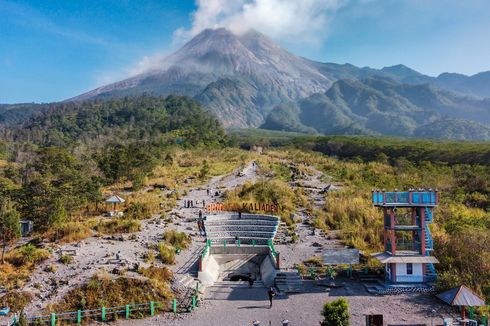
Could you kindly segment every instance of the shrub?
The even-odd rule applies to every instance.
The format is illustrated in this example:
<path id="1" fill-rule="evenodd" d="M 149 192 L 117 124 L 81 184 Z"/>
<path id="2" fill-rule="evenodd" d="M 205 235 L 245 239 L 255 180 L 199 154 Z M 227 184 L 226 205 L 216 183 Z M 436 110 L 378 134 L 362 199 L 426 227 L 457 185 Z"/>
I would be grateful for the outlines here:
<path id="1" fill-rule="evenodd" d="M 135 219 L 139 220 L 151 218 L 152 214 L 150 209 L 147 204 L 141 203 L 136 203 L 134 202 L 130 204 L 129 205 L 124 212 L 125 216 L 125 218 L 130 219 Z"/>
<path id="2" fill-rule="evenodd" d="M 169 230 L 164 233 L 164 238 L 165 242 L 171 245 L 176 248 L 181 249 L 186 249 L 190 243 L 192 239 L 183 232 L 179 232 L 175 230 Z"/>
<path id="3" fill-rule="evenodd" d="M 65 254 L 61 256 L 59 260 L 62 264 L 67 265 L 72 263 L 74 259 L 73 256 Z"/>
<path id="4" fill-rule="evenodd" d="M 98 232 L 107 234 L 122 233 L 130 233 L 139 231 L 141 227 L 140 221 L 132 219 L 128 219 L 124 218 L 123 219 L 115 218 L 116 219 L 105 220 L 101 220 L 94 226 L 94 230 Z"/>
<path id="5" fill-rule="evenodd" d="M 28 292 L 20 291 L 12 291 L 0 297 L 0 302 L 5 305 L 9 306 L 12 311 L 19 312 L 23 310 L 32 300 L 33 299 L 32 295 Z"/>
<path id="6" fill-rule="evenodd" d="M 142 275 L 151 279 L 156 279 L 163 282 L 164 281 L 169 281 L 172 277 L 172 272 L 166 267 L 159 267 L 151 266 L 147 268 L 142 267 L 138 269 L 138 273 Z"/>
<path id="7" fill-rule="evenodd" d="M 143 258 L 146 263 L 153 263 L 155 259 L 155 254 L 153 249 L 150 249 L 147 254 L 145 254 Z"/>
<path id="8" fill-rule="evenodd" d="M 304 263 L 306 266 L 319 267 L 323 267 L 323 260 L 319 257 L 314 256 L 304 261 Z"/>
<path id="9" fill-rule="evenodd" d="M 163 242 L 158 243 L 158 248 L 159 256 L 163 263 L 168 264 L 175 264 L 175 248 Z"/>
<path id="10" fill-rule="evenodd" d="M 52 264 L 45 266 L 44 271 L 50 273 L 52 273 L 56 271 L 57 269 L 56 265 Z"/>
<path id="11" fill-rule="evenodd" d="M 39 263 L 47 259 L 50 255 L 48 251 L 44 249 L 37 248 L 31 244 L 27 244 L 10 252 L 6 254 L 6 260 L 10 263 L 18 267 L 23 266 L 34 265 Z"/>
<path id="12" fill-rule="evenodd" d="M 321 324 L 323 326 L 350 326 L 349 319 L 348 304 L 347 299 L 341 298 L 330 302 L 326 302 L 323 308 L 322 315 L 324 319 Z"/>
<path id="13" fill-rule="evenodd" d="M 52 242 L 57 241 L 64 243 L 76 242 L 82 240 L 91 236 L 93 232 L 88 225 L 77 222 L 69 222 L 65 223 L 51 227 L 44 235 L 47 238 Z"/>

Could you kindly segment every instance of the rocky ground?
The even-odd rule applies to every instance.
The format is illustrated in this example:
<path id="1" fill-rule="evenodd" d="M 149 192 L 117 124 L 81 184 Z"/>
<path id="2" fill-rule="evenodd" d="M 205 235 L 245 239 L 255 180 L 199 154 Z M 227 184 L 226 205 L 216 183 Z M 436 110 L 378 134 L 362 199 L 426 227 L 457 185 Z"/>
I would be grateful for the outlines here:
<path id="1" fill-rule="evenodd" d="M 280 325 L 280 321 L 287 319 L 291 321 L 291 325 L 318 325 L 323 304 L 328 301 L 341 297 L 348 298 L 353 325 L 364 325 L 365 314 L 379 313 L 384 315 L 388 324 L 404 325 L 423 324 L 430 325 L 433 318 L 440 323 L 441 317 L 451 315 L 451 311 L 430 295 L 412 294 L 392 296 L 376 296 L 369 294 L 359 282 L 347 279 L 340 281 L 343 287 L 329 290 L 325 287 L 317 286 L 314 281 L 305 281 L 305 293 L 282 296 L 277 297 L 273 307 L 269 309 L 265 288 L 255 287 L 251 289 L 241 284 L 224 284 L 208 288 L 204 296 L 205 300 L 197 310 L 191 313 L 177 316 L 167 314 L 141 320 L 117 321 L 119 325 L 251 325 L 253 320 L 259 319 L 263 325 Z M 174 273 L 176 283 L 185 278 L 194 277 L 198 256 L 204 245 L 204 237 L 198 235 L 195 220 L 204 200 L 206 204 L 221 201 L 220 194 L 224 191 L 260 177 L 256 165 L 251 163 L 244 168 L 228 175 L 212 178 L 207 185 L 190 189 L 170 213 L 171 222 L 167 224 L 157 216 L 150 220 L 143 221 L 141 231 L 133 234 L 116 237 L 89 238 L 76 244 L 59 246 L 60 250 L 75 250 L 74 263 L 67 265 L 57 263 L 60 253 L 40 265 L 24 289 L 36 293 L 36 299 L 27 307 L 26 312 L 31 315 L 43 308 L 48 304 L 56 302 L 70 289 L 84 282 L 96 272 L 102 270 L 110 271 L 137 263 L 145 266 L 143 256 L 149 247 L 161 241 L 165 228 L 171 228 L 191 234 L 193 240 L 189 248 L 177 256 L 177 264 L 170 267 Z M 334 231 L 326 235 L 312 228 L 308 223 L 310 217 L 301 209 L 295 217 L 298 221 L 296 231 L 300 238 L 296 243 L 278 244 L 276 248 L 281 257 L 281 267 L 291 269 L 297 264 L 315 255 L 321 256 L 322 248 L 332 248 L 341 246 Z M 301 187 L 307 194 L 314 208 L 319 208 L 324 205 L 325 189 L 329 187 L 331 192 L 336 190 L 327 183 L 321 172 L 313 168 L 309 168 L 309 173 L 298 173 L 290 184 L 292 188 Z M 197 207 L 193 208 L 184 208 L 183 202 L 192 199 Z M 57 265 L 56 272 L 44 272 L 45 268 L 53 263 Z M 128 272 L 129 276 L 140 277 L 135 272 Z"/>
<path id="2" fill-rule="evenodd" d="M 33 273 L 28 283 L 24 286 L 23 290 L 34 294 L 35 298 L 31 304 L 26 307 L 25 311 L 28 315 L 32 315 L 44 308 L 49 304 L 57 302 L 71 289 L 83 283 L 96 273 L 105 271 L 111 273 L 123 269 L 130 268 L 126 275 L 132 277 L 141 277 L 136 273 L 131 271 L 131 267 L 136 263 L 143 267 L 148 265 L 144 260 L 144 256 L 150 248 L 163 239 L 163 233 L 165 229 L 175 229 L 191 235 L 193 240 L 188 249 L 177 255 L 177 264 L 170 267 L 174 273 L 177 280 L 190 273 L 192 267 L 197 261 L 198 254 L 202 249 L 205 238 L 198 235 L 195 220 L 202 209 L 202 201 L 209 203 L 220 201 L 220 196 L 215 195 L 217 190 L 220 195 L 226 190 L 243 183 L 248 180 L 252 181 L 257 178 L 256 167 L 252 162 L 244 168 L 229 175 L 212 178 L 206 186 L 190 189 L 186 195 L 182 197 L 177 206 L 168 215 L 171 220 L 170 224 L 165 222 L 159 216 L 155 216 L 151 219 L 142 221 L 141 231 L 131 234 L 88 238 L 75 244 L 60 245 L 54 251 L 52 257 L 39 265 Z M 75 253 L 73 262 L 66 265 L 59 263 L 59 258 L 65 253 Z M 195 208 L 184 208 L 184 201 L 193 200 Z M 56 266 L 56 271 L 49 270 L 49 266 Z M 211 191 L 207 196 L 207 189 Z"/>

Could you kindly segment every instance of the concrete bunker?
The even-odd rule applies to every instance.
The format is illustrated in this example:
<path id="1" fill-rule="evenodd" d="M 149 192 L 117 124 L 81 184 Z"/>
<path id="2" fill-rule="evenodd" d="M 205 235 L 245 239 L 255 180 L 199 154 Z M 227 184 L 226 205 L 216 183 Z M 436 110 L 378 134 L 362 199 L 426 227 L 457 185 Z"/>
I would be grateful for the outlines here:
<path id="1" fill-rule="evenodd" d="M 266 286 L 272 286 L 279 268 L 278 262 L 280 258 L 273 248 L 272 241 L 276 233 L 279 221 L 277 217 L 266 215 L 244 214 L 221 214 L 208 216 L 205 221 L 206 232 L 207 236 L 206 246 L 200 258 L 199 265 L 198 280 L 205 285 L 212 285 L 216 282 L 246 280 L 251 279 L 255 282 L 261 282 Z"/>

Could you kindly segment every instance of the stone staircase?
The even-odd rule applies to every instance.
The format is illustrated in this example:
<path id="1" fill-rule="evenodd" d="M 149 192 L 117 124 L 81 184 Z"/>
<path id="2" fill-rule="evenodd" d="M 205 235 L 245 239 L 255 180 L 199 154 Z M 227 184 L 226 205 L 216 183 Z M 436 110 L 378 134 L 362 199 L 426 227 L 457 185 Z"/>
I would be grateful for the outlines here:
<path id="1" fill-rule="evenodd" d="M 231 281 L 225 280 L 223 281 L 216 281 L 213 285 L 213 287 L 217 287 L 236 288 L 247 288 L 249 287 L 249 283 L 245 281 Z M 262 280 L 255 280 L 253 284 L 253 288 L 265 288 L 265 286 Z"/>
<path id="2" fill-rule="evenodd" d="M 188 291 L 186 290 L 191 289 L 193 290 L 198 289 L 200 294 L 204 293 L 205 287 L 206 286 L 202 284 L 198 281 L 197 276 L 197 272 L 194 276 L 192 272 L 192 274 L 186 274 L 173 282 L 172 287 L 175 290 L 181 292 Z"/>
<path id="3" fill-rule="evenodd" d="M 296 272 L 278 272 L 275 279 L 275 285 L 278 290 L 282 293 L 299 293 L 304 292 L 303 282 L 301 276 Z"/>

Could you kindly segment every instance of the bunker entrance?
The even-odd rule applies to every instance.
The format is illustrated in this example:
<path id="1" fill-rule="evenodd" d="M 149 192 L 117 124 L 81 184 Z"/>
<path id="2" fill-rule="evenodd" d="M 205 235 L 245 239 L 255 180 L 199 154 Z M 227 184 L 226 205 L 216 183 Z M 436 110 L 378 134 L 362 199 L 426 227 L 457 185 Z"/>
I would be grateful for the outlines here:
<path id="1" fill-rule="evenodd" d="M 261 280 L 261 274 L 260 267 L 266 255 L 240 254 L 234 254 L 228 255 L 214 255 L 214 257 L 219 266 L 219 275 L 217 281 L 249 281 L 249 279 L 256 281 Z"/>
<path id="2" fill-rule="evenodd" d="M 267 246 L 242 246 L 240 247 L 211 247 L 209 253 L 201 262 L 202 269 L 198 274 L 199 280 L 205 285 L 212 285 L 217 282 L 249 282 L 257 286 L 269 286 L 273 285 L 277 270 L 275 260 L 271 255 Z"/>

